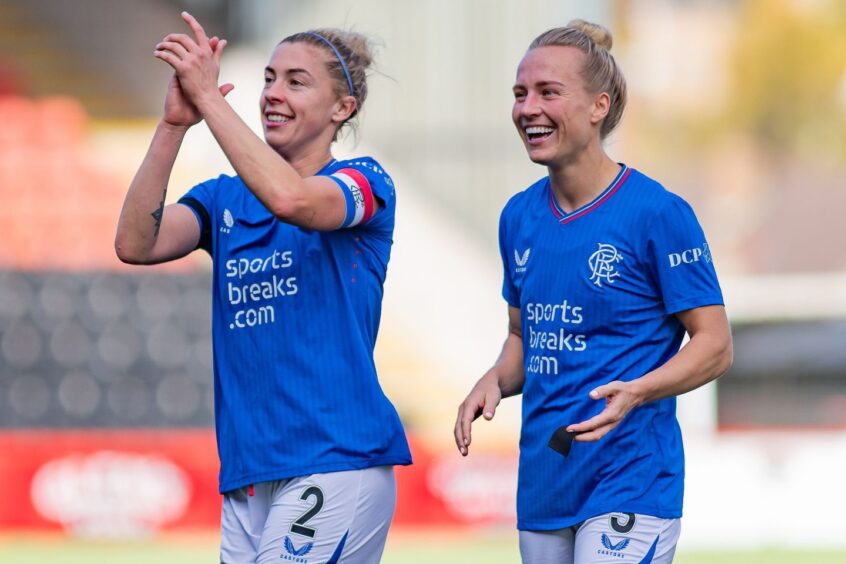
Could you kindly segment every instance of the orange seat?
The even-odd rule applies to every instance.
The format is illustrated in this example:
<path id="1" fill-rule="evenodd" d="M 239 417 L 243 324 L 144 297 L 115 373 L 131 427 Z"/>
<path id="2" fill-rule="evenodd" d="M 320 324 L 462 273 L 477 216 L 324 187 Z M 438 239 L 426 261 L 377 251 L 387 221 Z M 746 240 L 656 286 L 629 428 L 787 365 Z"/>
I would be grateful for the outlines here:
<path id="1" fill-rule="evenodd" d="M 40 100 L 38 104 L 37 119 L 38 126 L 42 134 L 38 139 L 40 145 L 55 149 L 73 147 L 84 143 L 88 128 L 88 118 L 81 104 L 73 98 L 62 96 L 54 96 Z"/>
<path id="2" fill-rule="evenodd" d="M 116 226 L 128 181 L 99 166 L 99 162 L 86 146 L 89 119 L 80 103 L 72 98 L 56 96 L 35 101 L 19 96 L 0 95 L 0 222 L 3 236 L 0 240 L 0 268 L 89 270 L 96 269 L 131 271 L 138 268 L 122 264 L 115 256 L 113 245 Z M 153 267 L 152 271 L 189 271 L 197 268 L 198 261 L 188 259 Z"/>

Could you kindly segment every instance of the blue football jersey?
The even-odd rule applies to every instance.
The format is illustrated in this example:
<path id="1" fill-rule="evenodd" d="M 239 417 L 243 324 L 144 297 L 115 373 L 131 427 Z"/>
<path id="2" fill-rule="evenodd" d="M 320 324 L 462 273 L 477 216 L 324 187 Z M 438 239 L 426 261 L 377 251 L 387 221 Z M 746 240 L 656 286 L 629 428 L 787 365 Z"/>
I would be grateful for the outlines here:
<path id="1" fill-rule="evenodd" d="M 631 381 L 666 363 L 679 349 L 685 330 L 674 314 L 692 308 L 723 303 L 709 248 L 693 211 L 686 202 L 639 172 L 623 166 L 615 181 L 592 202 L 568 214 L 559 207 L 546 177 L 510 199 L 501 214 L 499 239 L 504 269 L 503 295 L 509 305 L 521 309 L 525 380 L 523 392 L 518 489 L 518 528 L 526 530 L 551 530 L 571 526 L 591 517 L 610 512 L 629 512 L 665 518 L 681 517 L 684 473 L 683 450 L 674 397 L 652 402 L 631 411 L 617 427 L 596 443 L 574 443 L 567 458 L 547 446 L 551 435 L 559 426 L 579 423 L 603 411 L 605 400 L 591 400 L 587 394 L 595 387 L 616 380 Z"/>
<path id="2" fill-rule="evenodd" d="M 384 394 L 377 379 L 373 353 L 380 320 L 382 295 L 394 229 L 395 197 L 393 182 L 374 159 L 368 157 L 331 162 L 318 173 L 333 178 L 347 198 L 347 214 L 341 229 L 327 232 L 308 230 L 277 220 L 237 177 L 224 175 L 195 186 L 179 201 L 193 209 L 201 227 L 201 245 L 213 258 L 213 337 L 216 433 L 221 466 L 219 491 L 224 492 L 255 483 L 298 476 L 383 465 L 410 464 L 411 457 L 397 412 Z M 374 215 L 374 197 L 382 205 Z"/>

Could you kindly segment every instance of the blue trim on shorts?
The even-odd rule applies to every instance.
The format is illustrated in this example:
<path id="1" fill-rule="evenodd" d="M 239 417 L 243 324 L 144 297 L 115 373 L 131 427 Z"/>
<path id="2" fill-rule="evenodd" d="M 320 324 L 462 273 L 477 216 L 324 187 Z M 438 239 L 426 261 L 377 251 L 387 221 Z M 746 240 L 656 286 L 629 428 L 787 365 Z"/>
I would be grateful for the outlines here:
<path id="1" fill-rule="evenodd" d="M 640 562 L 640 564 L 648 564 L 652 562 L 655 554 L 660 537 L 660 534 L 655 540 L 651 547 L 644 557 Z"/>
<path id="2" fill-rule="evenodd" d="M 347 530 L 338 545 L 336 549 L 330 558 L 327 564 L 336 564 L 338 563 L 346 541 L 349 531 Z"/>

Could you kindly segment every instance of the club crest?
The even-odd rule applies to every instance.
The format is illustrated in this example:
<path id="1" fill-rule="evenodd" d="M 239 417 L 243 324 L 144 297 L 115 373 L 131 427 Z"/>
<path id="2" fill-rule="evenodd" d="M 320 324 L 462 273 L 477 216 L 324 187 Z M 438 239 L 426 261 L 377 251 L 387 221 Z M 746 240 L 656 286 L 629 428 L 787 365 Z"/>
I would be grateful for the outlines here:
<path id="1" fill-rule="evenodd" d="M 603 282 L 610 284 L 614 284 L 614 279 L 620 276 L 615 263 L 622 261 L 623 257 L 613 245 L 602 243 L 598 243 L 598 249 L 589 257 L 588 264 L 591 271 L 590 281 L 595 285 L 599 287 L 603 287 Z"/>

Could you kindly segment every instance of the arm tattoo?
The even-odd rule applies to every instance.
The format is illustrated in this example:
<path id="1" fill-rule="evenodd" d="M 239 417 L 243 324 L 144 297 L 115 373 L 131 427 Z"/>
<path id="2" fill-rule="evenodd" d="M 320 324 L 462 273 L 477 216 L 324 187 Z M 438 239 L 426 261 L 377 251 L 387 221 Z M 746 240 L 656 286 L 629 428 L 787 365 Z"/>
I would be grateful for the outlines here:
<path id="1" fill-rule="evenodd" d="M 150 214 L 155 220 L 155 229 L 154 236 L 158 236 L 163 214 L 163 210 L 165 201 L 166 192 L 165 192 L 160 203 L 159 208 Z"/>

